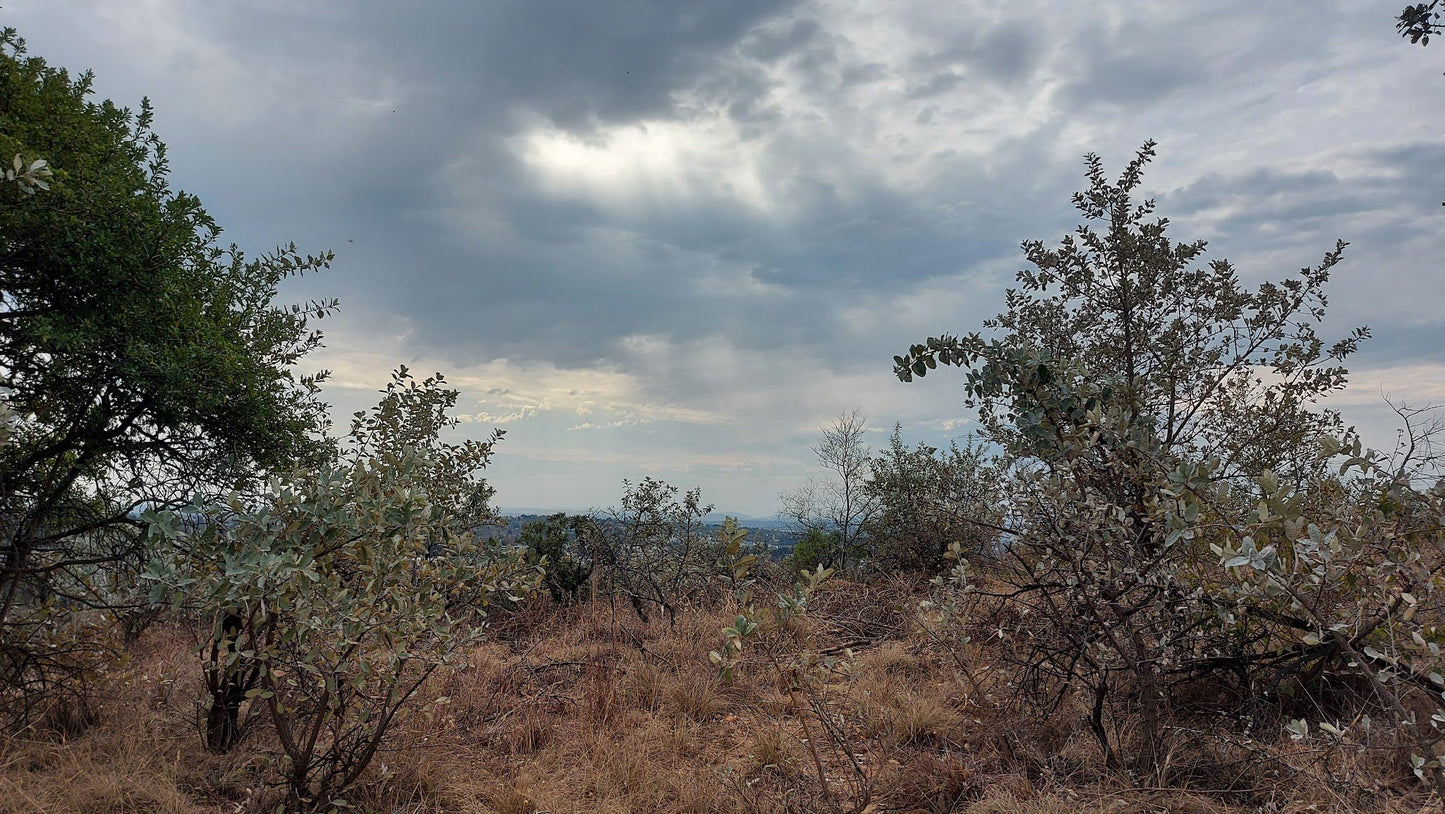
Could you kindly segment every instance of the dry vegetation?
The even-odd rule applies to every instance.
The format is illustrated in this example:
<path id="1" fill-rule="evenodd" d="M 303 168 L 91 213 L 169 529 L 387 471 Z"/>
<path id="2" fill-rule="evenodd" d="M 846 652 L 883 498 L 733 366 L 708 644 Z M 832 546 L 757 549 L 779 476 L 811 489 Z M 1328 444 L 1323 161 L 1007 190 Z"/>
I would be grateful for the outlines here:
<path id="1" fill-rule="evenodd" d="M 743 659 L 731 683 L 722 683 L 706 655 L 731 617 L 728 608 L 685 611 L 673 628 L 661 620 L 644 627 L 628 609 L 597 603 L 567 610 L 540 601 L 498 621 L 490 637 L 457 672 L 434 678 L 425 691 L 441 702 L 407 720 L 393 745 L 373 763 L 353 800 L 361 810 L 405 812 L 810 812 L 820 811 L 981 812 L 1302 812 L 1439 810 L 1392 755 L 1289 741 L 1275 719 L 1256 710 L 1223 722 L 1218 708 L 1196 723 L 1175 719 L 1162 787 L 1150 788 L 1105 769 L 1079 703 L 1043 717 L 1019 706 L 1002 669 L 976 651 L 950 652 L 919 623 L 911 590 L 896 583 L 867 585 L 837 581 L 826 586 L 806 620 L 770 645 L 775 654 L 805 645 L 816 651 L 856 648 L 820 689 L 783 686 L 765 648 Z M 240 812 L 270 810 L 267 765 L 275 753 L 264 726 L 253 726 L 236 752 L 221 757 L 202 750 L 193 637 L 182 628 L 157 626 L 141 641 L 89 728 L 47 732 L 0 744 L 0 812 Z"/>

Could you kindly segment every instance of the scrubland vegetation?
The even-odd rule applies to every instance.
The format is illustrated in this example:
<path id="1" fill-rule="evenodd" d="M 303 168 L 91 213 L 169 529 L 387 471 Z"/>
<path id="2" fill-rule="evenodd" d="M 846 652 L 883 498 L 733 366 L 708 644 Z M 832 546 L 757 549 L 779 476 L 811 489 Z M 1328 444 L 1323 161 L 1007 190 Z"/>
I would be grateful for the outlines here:
<path id="1" fill-rule="evenodd" d="M 1343 241 L 1293 276 L 1251 287 L 1200 241 L 1178 243 L 1138 190 L 1155 145 L 1147 143 L 1116 178 L 1092 155 L 1075 204 L 1083 224 L 1057 245 L 1025 241 L 1026 264 L 997 316 L 972 333 L 932 336 L 892 358 L 903 382 L 958 366 L 982 434 L 947 451 L 893 441 L 876 457 L 862 446 L 862 416 L 848 412 L 823 430 L 815 452 L 826 476 L 783 496 L 784 510 L 809 532 L 788 562 L 774 562 L 734 523 L 703 534 L 704 498 L 642 474 L 609 513 L 548 519 L 511 548 L 485 542 L 493 491 L 481 475 L 501 437 L 449 443 L 457 394 L 440 374 L 419 380 L 399 367 L 375 407 L 335 430 L 314 377 L 294 372 L 321 340 L 311 327 L 337 304 L 276 305 L 278 283 L 331 262 L 290 248 L 253 260 L 217 243 L 217 230 L 196 199 L 172 190 L 150 117 L 88 100 L 88 81 L 46 66 L 9 30 L 0 39 L 0 154 L 15 156 L 0 188 L 3 562 L 0 569 L 0 811 L 776 812 L 1439 811 L 1445 786 L 1444 480 L 1440 479 L 1436 413 L 1399 404 L 1401 446 L 1373 453 L 1320 400 L 1345 384 L 1345 361 L 1369 335 L 1363 327 L 1331 342 L 1316 334 Z"/>
<path id="2" fill-rule="evenodd" d="M 920 586 L 893 582 L 855 583 L 837 579 L 820 588 L 807 615 L 777 637 L 748 649 L 731 682 L 722 682 L 707 656 L 731 616 L 724 608 L 685 610 L 675 626 L 640 623 L 629 609 L 601 602 L 560 609 L 546 600 L 498 620 L 485 643 L 470 649 L 456 671 L 433 680 L 348 796 L 356 810 L 418 812 L 756 812 L 833 810 L 1023 812 L 1417 811 L 1426 799 L 1391 751 L 1282 736 L 1271 709 L 1247 708 L 1244 720 L 1223 720 L 1203 692 L 1174 720 L 1159 780 L 1137 783 L 1107 767 L 1086 721 L 1090 699 L 1076 696 L 1044 716 L 1019 697 L 1005 666 L 987 654 L 989 645 L 959 644 L 933 622 L 922 628 L 913 600 Z M 0 811 L 204 812 L 257 808 L 281 748 L 263 721 L 227 755 L 209 754 L 200 745 L 204 693 L 191 630 L 159 624 L 134 649 L 124 677 L 98 701 L 97 720 L 81 733 L 34 733 L 6 744 L 0 776 Z M 787 665 L 804 648 L 819 653 L 851 643 L 859 648 L 823 677 L 796 682 L 778 672 L 771 659 Z M 1026 631 L 1027 621 L 1001 609 L 979 623 Z M 1139 723 L 1127 712 L 1117 724 L 1128 731 Z"/>

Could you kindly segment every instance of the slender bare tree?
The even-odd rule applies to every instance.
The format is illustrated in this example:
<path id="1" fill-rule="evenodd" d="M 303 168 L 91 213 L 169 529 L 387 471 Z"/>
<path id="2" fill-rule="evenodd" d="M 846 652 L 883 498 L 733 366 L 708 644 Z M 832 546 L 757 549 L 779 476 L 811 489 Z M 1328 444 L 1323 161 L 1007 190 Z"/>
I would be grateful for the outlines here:
<path id="1" fill-rule="evenodd" d="M 871 449 L 865 442 L 866 418 L 857 407 L 850 412 L 841 414 L 830 424 L 823 428 L 820 440 L 812 449 L 818 463 L 828 474 L 821 478 L 813 477 L 803 486 L 780 495 L 782 513 L 803 529 L 814 529 L 837 534 L 838 549 L 825 558 L 825 565 L 846 567 L 850 556 L 860 556 L 864 534 L 862 528 L 876 510 L 877 500 L 866 487 L 870 475 Z"/>

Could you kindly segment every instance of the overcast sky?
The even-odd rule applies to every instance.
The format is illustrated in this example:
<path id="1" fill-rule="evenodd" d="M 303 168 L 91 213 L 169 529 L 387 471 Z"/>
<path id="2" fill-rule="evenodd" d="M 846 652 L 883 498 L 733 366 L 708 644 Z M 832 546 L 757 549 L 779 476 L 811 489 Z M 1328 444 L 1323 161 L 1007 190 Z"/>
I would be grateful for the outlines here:
<path id="1" fill-rule="evenodd" d="M 657 476 L 702 493 L 722 510 L 771 516 L 780 491 L 805 481 L 818 428 L 841 411 L 861 407 L 882 442 L 896 420 L 908 439 L 943 442 L 970 432 L 957 373 L 904 386 L 891 373 L 891 356 L 934 333 L 970 331 L 999 309 L 1027 237 L 1055 241 L 1077 222 L 1068 197 L 1082 185 L 1083 153 L 1098 152 L 1113 176 L 1147 138 L 1161 143 L 1144 183 L 1180 240 L 1205 239 L 1249 281 L 1277 278 L 1317 262 L 1338 236 L 1353 243 L 1332 284 L 1328 338 L 1367 323 L 1376 336 L 1353 362 L 1351 388 L 1332 401 L 1378 445 L 1393 443 L 1381 395 L 1445 403 L 1445 44 L 1410 47 L 1393 30 L 1401 2 L 783 2 L 700 0 L 417 2 L 110 0 L 4 0 L 0 18 L 52 64 L 95 71 L 97 93 L 131 106 L 150 96 L 178 186 L 199 195 L 232 240 L 253 253 L 288 242 L 338 255 L 333 269 L 286 290 L 287 297 L 339 296 L 344 314 L 324 322 L 328 347 L 309 362 L 335 373 L 327 394 L 342 417 L 371 403 L 398 362 L 420 373 L 442 370 L 460 391 L 467 433 L 508 430 L 490 473 L 502 507 L 599 507 L 617 502 L 623 477 Z"/>

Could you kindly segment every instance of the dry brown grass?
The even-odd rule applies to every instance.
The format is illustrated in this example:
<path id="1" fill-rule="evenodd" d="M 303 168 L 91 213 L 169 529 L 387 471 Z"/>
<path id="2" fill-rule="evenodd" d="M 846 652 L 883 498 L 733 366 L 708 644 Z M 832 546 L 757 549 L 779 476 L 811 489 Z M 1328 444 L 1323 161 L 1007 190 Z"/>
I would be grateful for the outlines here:
<path id="1" fill-rule="evenodd" d="M 831 594 L 772 656 L 786 659 L 789 647 L 857 645 L 851 677 L 840 675 L 811 696 L 783 683 L 765 653 L 751 653 L 729 685 L 720 682 L 706 657 L 731 615 L 724 609 L 683 613 L 674 629 L 657 620 L 649 628 L 604 604 L 528 613 L 503 621 L 495 640 L 477 649 L 459 671 L 437 678 L 427 690 L 439 705 L 406 721 L 391 748 L 377 758 L 353 799 L 360 811 L 485 814 L 671 812 L 675 814 L 845 811 L 867 799 L 870 812 L 1041 814 L 1076 812 L 1401 812 L 1422 810 L 1426 799 L 1389 754 L 1194 734 L 1185 721 L 1169 753 L 1163 788 L 1141 788 L 1107 772 L 1073 700 L 1048 717 L 1021 715 L 1005 692 L 973 692 L 937 642 L 906 620 L 906 607 L 869 614 L 869 603 L 902 602 L 896 585 L 878 593 L 854 584 Z M 262 725 L 230 756 L 206 755 L 195 730 L 195 669 L 184 636 L 157 629 L 137 648 L 129 671 L 100 706 L 100 722 L 72 739 L 0 741 L 0 812 L 169 813 L 261 812 L 273 750 Z M 819 715 L 827 715 L 846 745 L 824 738 Z M 862 785 L 848 764 L 850 751 L 867 777 Z"/>
<path id="2" fill-rule="evenodd" d="M 216 810 L 186 791 L 185 783 L 206 760 L 192 760 L 198 742 L 188 733 L 178 733 L 177 718 L 187 712 L 173 705 L 172 679 L 138 671 L 120 677 L 119 691 L 99 704 L 97 724 L 72 738 L 0 739 L 0 812 L 105 812 L 109 814 L 161 812 L 180 814 Z M 214 774 L 217 790 L 236 779 L 236 772 L 218 771 Z"/>
<path id="3" fill-rule="evenodd" d="M 962 715 L 946 700 L 937 694 L 905 689 L 881 700 L 876 698 L 865 707 L 866 723 L 865 729 L 871 735 L 885 738 L 895 746 L 943 747 L 957 744 L 961 738 Z"/>
<path id="4" fill-rule="evenodd" d="M 726 702 L 721 688 L 715 678 L 692 673 L 677 676 L 665 694 L 666 707 L 676 714 L 695 722 L 702 722 L 710 720 L 724 709 Z"/>

